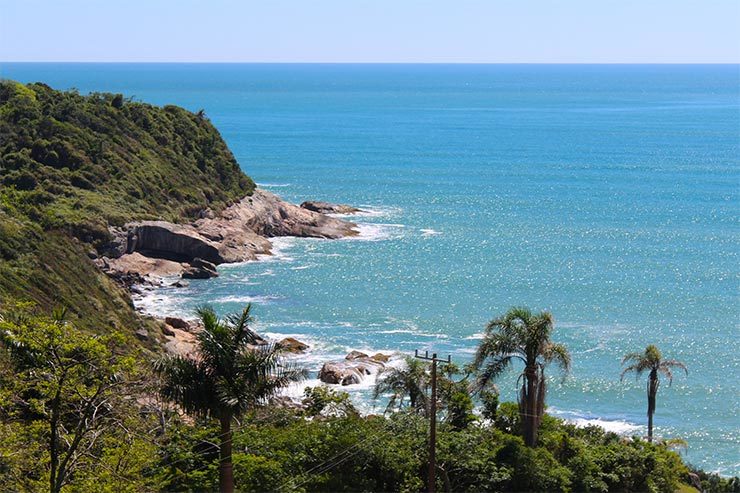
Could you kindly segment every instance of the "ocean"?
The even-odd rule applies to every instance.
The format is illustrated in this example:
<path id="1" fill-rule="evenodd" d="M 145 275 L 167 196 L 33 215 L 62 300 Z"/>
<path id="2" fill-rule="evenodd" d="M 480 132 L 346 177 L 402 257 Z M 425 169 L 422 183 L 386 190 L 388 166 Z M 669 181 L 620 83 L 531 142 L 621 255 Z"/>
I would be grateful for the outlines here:
<path id="1" fill-rule="evenodd" d="M 427 350 L 463 363 L 470 361 L 486 322 L 516 304 L 553 312 L 557 324 L 553 338 L 570 347 L 574 369 L 564 381 L 550 368 L 549 413 L 580 423 L 594 423 L 631 436 L 647 431 L 645 380 L 619 379 L 621 356 L 657 343 L 666 358 L 683 360 L 690 370 L 661 385 L 655 421 L 657 437 L 686 439 L 685 457 L 691 464 L 724 474 L 740 474 L 740 366 L 738 357 L 740 201 L 740 67 L 733 65 L 485 65 L 55 64 L 1 63 L 0 77 L 45 82 L 54 88 L 118 92 L 142 101 L 203 109 L 222 134 L 244 170 L 264 188 L 294 202 L 313 199 L 352 204 L 366 211 L 352 219 L 360 224 L 361 237 L 346 240 L 276 239 L 276 255 L 261 261 L 220 267 L 221 277 L 155 292 L 141 303 L 143 310 L 189 316 L 196 305 L 209 301 L 223 314 L 254 303 L 258 331 L 274 337 L 293 336 L 313 346 L 300 361 L 315 373 L 324 361 L 343 357 L 349 350 L 414 352 Z M 358 405 L 370 413 L 383 408 L 368 398 L 372 380 L 349 390 Z M 516 400 L 516 367 L 498 383 L 503 400 Z"/>

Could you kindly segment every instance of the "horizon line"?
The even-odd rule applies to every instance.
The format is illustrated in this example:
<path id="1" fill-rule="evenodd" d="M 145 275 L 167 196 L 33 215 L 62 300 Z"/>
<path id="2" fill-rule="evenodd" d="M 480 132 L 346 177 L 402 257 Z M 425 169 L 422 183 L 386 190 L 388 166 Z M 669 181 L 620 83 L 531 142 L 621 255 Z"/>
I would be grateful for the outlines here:
<path id="1" fill-rule="evenodd" d="M 22 64 L 156 64 L 190 64 L 213 65 L 341 65 L 740 65 L 740 61 L 720 61 L 716 62 L 696 61 L 679 61 L 675 62 L 657 61 L 638 62 L 622 61 L 581 61 L 571 62 L 567 61 L 551 62 L 487 62 L 465 61 L 196 61 L 149 61 L 131 60 L 109 61 L 89 60 L 85 61 L 74 60 L 0 60 L 0 65 L 13 63 Z"/>

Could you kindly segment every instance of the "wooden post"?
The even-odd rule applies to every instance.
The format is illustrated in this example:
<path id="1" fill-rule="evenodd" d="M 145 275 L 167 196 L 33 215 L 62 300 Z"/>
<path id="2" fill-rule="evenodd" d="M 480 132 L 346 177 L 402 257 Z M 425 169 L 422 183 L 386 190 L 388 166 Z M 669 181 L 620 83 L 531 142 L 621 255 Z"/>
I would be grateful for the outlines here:
<path id="1" fill-rule="evenodd" d="M 451 358 L 448 354 L 447 360 L 439 360 L 436 353 L 432 354 L 431 358 L 426 350 L 424 356 L 420 356 L 417 349 L 415 352 L 415 358 L 431 361 L 431 391 L 430 414 L 430 426 L 429 445 L 428 493 L 435 493 L 436 483 L 436 425 L 437 403 L 437 379 L 436 374 L 437 366 L 437 362 L 440 361 L 451 363 Z"/>

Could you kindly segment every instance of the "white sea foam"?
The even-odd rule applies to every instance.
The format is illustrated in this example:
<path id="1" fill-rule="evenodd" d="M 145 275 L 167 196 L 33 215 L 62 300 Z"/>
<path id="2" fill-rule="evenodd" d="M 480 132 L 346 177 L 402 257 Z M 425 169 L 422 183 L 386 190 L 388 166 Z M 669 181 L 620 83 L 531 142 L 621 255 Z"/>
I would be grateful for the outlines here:
<path id="1" fill-rule="evenodd" d="M 566 421 L 572 423 L 578 427 L 583 427 L 595 425 L 600 427 L 608 431 L 623 435 L 632 434 L 641 430 L 642 426 L 633 424 L 625 421 L 612 420 L 608 420 L 597 418 L 588 419 L 586 418 L 576 418 L 572 419 L 566 419 Z"/>
<path id="2" fill-rule="evenodd" d="M 402 224 L 372 223 L 357 223 L 357 230 L 359 231 L 359 235 L 350 237 L 346 237 L 341 240 L 346 241 L 380 241 L 400 238 L 403 234 L 402 230 L 406 226 Z"/>
<path id="3" fill-rule="evenodd" d="M 147 315 L 158 317 L 177 316 L 181 318 L 184 312 L 183 307 L 184 301 L 181 296 L 176 296 L 169 293 L 173 290 L 155 290 L 151 291 L 145 291 L 141 294 L 136 294 L 132 295 L 132 300 L 137 310 Z"/>
<path id="4" fill-rule="evenodd" d="M 330 216 L 340 218 L 347 218 L 349 219 L 359 217 L 388 217 L 400 215 L 402 211 L 401 208 L 388 206 L 366 205 L 360 205 L 357 206 L 361 211 L 349 214 L 327 214 Z"/>
<path id="5" fill-rule="evenodd" d="M 465 340 L 479 340 L 484 338 L 485 337 L 485 333 L 481 332 L 468 336 L 464 337 Z"/>
<path id="6" fill-rule="evenodd" d="M 258 187 L 267 188 L 283 188 L 291 186 L 293 184 L 287 183 L 256 183 Z"/>
<path id="7" fill-rule="evenodd" d="M 266 295 L 265 296 L 259 295 L 249 296 L 251 295 L 231 295 L 217 298 L 213 301 L 216 303 L 249 303 L 268 304 L 273 302 L 279 299 L 279 297 Z"/>
<path id="8" fill-rule="evenodd" d="M 547 413 L 557 416 L 578 427 L 598 426 L 608 431 L 623 435 L 628 435 L 638 433 L 645 429 L 643 426 L 632 423 L 622 419 L 608 419 L 603 417 L 595 416 L 587 412 L 576 411 L 572 410 L 561 410 L 554 407 L 549 407 Z"/>
<path id="9" fill-rule="evenodd" d="M 422 236 L 427 237 L 431 236 L 440 235 L 442 234 L 442 232 L 432 229 L 421 229 Z"/>

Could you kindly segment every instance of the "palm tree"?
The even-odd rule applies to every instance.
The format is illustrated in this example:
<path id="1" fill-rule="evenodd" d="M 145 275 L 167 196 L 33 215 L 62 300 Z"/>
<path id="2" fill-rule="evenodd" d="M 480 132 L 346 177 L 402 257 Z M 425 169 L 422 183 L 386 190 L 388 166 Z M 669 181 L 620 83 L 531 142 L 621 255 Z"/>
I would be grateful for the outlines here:
<path id="1" fill-rule="evenodd" d="M 634 371 L 637 379 L 646 371 L 650 371 L 647 386 L 648 408 L 647 412 L 648 418 L 648 441 L 652 443 L 653 435 L 653 417 L 656 407 L 656 398 L 658 389 L 660 382 L 659 377 L 659 373 L 663 374 L 668 379 L 670 387 L 673 377 L 672 368 L 679 368 L 688 374 L 685 364 L 676 360 L 663 360 L 660 350 L 654 345 L 648 345 L 643 353 L 635 352 L 627 354 L 622 360 L 622 364 L 631 363 L 628 367 L 623 370 L 621 376 L 622 381 L 627 373 Z"/>
<path id="2" fill-rule="evenodd" d="M 203 330 L 197 334 L 197 351 L 193 358 L 178 356 L 165 358 L 155 362 L 154 370 L 164 379 L 160 391 L 162 396 L 180 405 L 185 412 L 199 417 L 220 419 L 220 448 L 219 483 L 221 492 L 233 492 L 234 486 L 231 453 L 232 437 L 231 424 L 233 419 L 238 417 L 254 406 L 261 404 L 290 383 L 305 378 L 305 372 L 281 361 L 282 349 L 273 344 L 255 345 L 259 337 L 247 326 L 252 321 L 250 304 L 240 313 L 229 316 L 221 321 L 211 307 L 200 307 L 196 312 L 203 326 Z"/>
<path id="3" fill-rule="evenodd" d="M 544 412 L 546 391 L 545 368 L 551 362 L 558 364 L 565 373 L 570 370 L 571 358 L 565 345 L 553 343 L 550 338 L 554 325 L 552 315 L 548 312 L 534 314 L 527 308 L 513 307 L 504 316 L 490 321 L 487 326 L 485 335 L 477 350 L 473 364 L 478 372 L 477 384 L 478 388 L 484 388 L 507 369 L 515 359 L 525 364 L 517 382 L 521 382 L 521 388 L 518 396 L 520 417 L 523 424 L 525 444 L 529 446 L 535 446 L 537 441 L 537 433 Z"/>
<path id="4" fill-rule="evenodd" d="M 403 367 L 386 367 L 379 373 L 372 397 L 376 399 L 384 394 L 391 393 L 386 409 L 386 413 L 396 407 L 400 410 L 406 406 L 405 400 L 408 396 L 408 407 L 418 413 L 426 414 L 428 402 L 426 391 L 430 378 L 427 373 L 425 364 L 420 360 L 406 356 Z"/>

